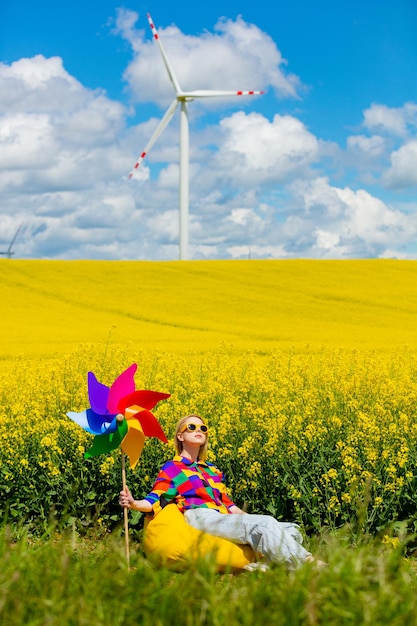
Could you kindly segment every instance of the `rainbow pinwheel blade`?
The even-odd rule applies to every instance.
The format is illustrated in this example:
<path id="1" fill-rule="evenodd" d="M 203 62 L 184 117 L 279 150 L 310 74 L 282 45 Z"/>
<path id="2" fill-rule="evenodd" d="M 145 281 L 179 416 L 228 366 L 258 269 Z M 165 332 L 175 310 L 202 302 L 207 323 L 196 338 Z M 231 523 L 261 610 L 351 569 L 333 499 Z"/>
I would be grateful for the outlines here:
<path id="1" fill-rule="evenodd" d="M 103 416 L 97 414 L 93 411 L 91 409 L 87 409 L 87 418 L 93 433 L 97 435 L 108 434 L 116 431 L 117 427 L 116 416 L 104 416 L 107 418 L 103 420 Z"/>
<path id="2" fill-rule="evenodd" d="M 86 431 L 92 434 L 96 434 L 91 428 L 88 419 L 87 414 L 87 410 L 80 412 L 67 412 L 66 415 L 85 430 Z"/>
<path id="3" fill-rule="evenodd" d="M 94 373 L 90 372 L 88 374 L 88 394 L 91 408 L 96 414 L 103 415 L 107 414 L 107 404 L 109 393 L 109 388 L 98 381 Z"/>
<path id="4" fill-rule="evenodd" d="M 123 420 L 122 422 L 117 422 L 117 427 L 116 431 L 109 434 L 96 435 L 90 448 L 85 452 L 84 457 L 88 458 L 102 454 L 108 453 L 114 450 L 120 446 L 128 431 L 127 421 Z"/>
<path id="5" fill-rule="evenodd" d="M 147 390 L 137 390 L 132 393 L 126 396 L 120 401 L 119 406 L 119 410 L 122 414 L 128 407 L 135 405 L 139 406 L 142 409 L 147 409 L 149 410 L 155 407 L 156 404 L 162 400 L 170 398 L 170 394 Z"/>
<path id="6" fill-rule="evenodd" d="M 73 412 L 68 412 L 67 416 L 89 433 L 96 435 L 109 434 L 116 431 L 117 426 L 115 416 L 103 416 L 96 413 L 91 409 L 88 409 L 79 413 Z"/>
<path id="7" fill-rule="evenodd" d="M 121 449 L 129 458 L 129 462 L 131 469 L 134 469 L 139 459 L 142 452 L 145 440 L 145 436 L 139 423 L 135 420 L 128 421 L 128 432 L 121 444 Z"/>
<path id="8" fill-rule="evenodd" d="M 134 375 L 137 369 L 137 364 L 133 364 L 123 372 L 113 383 L 110 388 L 109 393 L 107 408 L 110 413 L 120 413 L 119 404 L 123 398 L 135 391 Z"/>
<path id="9" fill-rule="evenodd" d="M 167 438 L 162 428 L 159 423 L 155 417 L 149 410 L 144 410 L 135 415 L 135 418 L 140 422 L 143 431 L 146 437 L 155 437 L 166 443 L 168 442 Z"/>

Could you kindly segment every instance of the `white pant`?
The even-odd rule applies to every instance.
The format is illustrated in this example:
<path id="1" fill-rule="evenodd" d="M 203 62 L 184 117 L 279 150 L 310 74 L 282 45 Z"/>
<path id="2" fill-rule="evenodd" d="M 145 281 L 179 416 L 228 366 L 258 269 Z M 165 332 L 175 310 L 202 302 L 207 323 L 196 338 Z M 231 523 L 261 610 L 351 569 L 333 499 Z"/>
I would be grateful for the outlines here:
<path id="1" fill-rule="evenodd" d="M 225 538 L 237 543 L 250 545 L 255 552 L 261 554 L 268 560 L 278 562 L 285 562 L 292 567 L 301 564 L 310 553 L 302 546 L 302 536 L 297 525 L 289 522 L 278 522 L 273 516 L 253 514 L 222 514 L 214 510 L 202 507 L 184 511 L 185 519 L 191 526 L 215 536 Z"/>

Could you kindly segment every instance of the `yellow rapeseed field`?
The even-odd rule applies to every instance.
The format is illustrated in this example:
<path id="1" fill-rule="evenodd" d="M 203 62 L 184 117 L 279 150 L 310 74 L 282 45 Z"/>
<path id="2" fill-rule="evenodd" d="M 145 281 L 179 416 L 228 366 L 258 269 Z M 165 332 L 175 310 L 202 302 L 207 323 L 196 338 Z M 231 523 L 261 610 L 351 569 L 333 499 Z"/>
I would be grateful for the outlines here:
<path id="1" fill-rule="evenodd" d="M 66 262 L 2 260 L 1 294 L 3 315 L 0 381 L 0 506 L 4 517 L 40 528 L 54 516 L 60 523 L 101 524 L 110 526 L 121 518 L 116 496 L 120 488 L 120 453 L 84 460 L 83 454 L 92 439 L 66 417 L 66 411 L 88 408 L 86 373 L 91 370 L 107 385 L 132 362 L 138 363 L 137 386 L 173 394 L 154 411 L 169 436 L 178 417 L 190 412 L 200 413 L 210 422 L 210 455 L 225 471 L 234 499 L 251 510 L 298 520 L 307 531 L 347 524 L 357 532 L 380 533 L 386 542 L 405 525 L 413 531 L 416 521 L 417 367 L 415 314 L 417 305 L 416 267 L 412 261 L 270 261 L 158 263 L 132 262 Z M 137 469 L 129 475 L 129 482 L 138 496 L 149 488 L 161 462 L 172 454 L 174 448 L 149 439 Z"/>
<path id="2" fill-rule="evenodd" d="M 316 350 L 324 346 L 365 349 L 391 350 L 404 345 L 417 347 L 417 263 L 410 261 L 380 260 L 358 261 L 255 261 L 125 262 L 90 261 L 25 261 L 0 259 L 0 296 L 2 304 L 1 358 L 20 355 L 30 358 L 64 354 L 85 343 L 105 344 L 110 334 L 112 344 L 123 345 L 130 342 L 139 349 L 157 349 L 183 353 L 190 351 L 204 352 L 218 348 L 222 342 L 239 352 L 250 350 L 268 354 L 272 350 L 303 350 L 307 344 Z"/>

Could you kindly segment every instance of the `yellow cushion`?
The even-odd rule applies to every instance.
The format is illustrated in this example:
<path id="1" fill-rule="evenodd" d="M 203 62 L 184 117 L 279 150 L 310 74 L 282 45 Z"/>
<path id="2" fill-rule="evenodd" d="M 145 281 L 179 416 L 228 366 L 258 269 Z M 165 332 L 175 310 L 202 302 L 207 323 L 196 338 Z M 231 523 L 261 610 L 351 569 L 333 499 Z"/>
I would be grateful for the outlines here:
<path id="1" fill-rule="evenodd" d="M 228 540 L 216 537 L 200 531 L 189 525 L 175 504 L 168 504 L 154 518 L 145 520 L 143 549 L 147 557 L 169 565 L 178 567 L 212 553 L 219 571 L 223 571 L 227 569 L 239 570 L 249 563 L 256 561 L 256 556 L 250 546 L 236 544 Z"/>

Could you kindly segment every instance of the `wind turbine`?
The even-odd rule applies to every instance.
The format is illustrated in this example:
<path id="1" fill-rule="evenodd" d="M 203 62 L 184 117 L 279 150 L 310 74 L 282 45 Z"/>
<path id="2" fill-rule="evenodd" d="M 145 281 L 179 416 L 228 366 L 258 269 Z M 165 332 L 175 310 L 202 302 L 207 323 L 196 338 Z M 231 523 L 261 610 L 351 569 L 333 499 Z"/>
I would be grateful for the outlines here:
<path id="1" fill-rule="evenodd" d="M 10 243 L 7 251 L 0 251 L 0 255 L 4 255 L 8 257 L 6 258 L 11 258 L 14 253 L 12 250 L 13 245 L 17 237 L 22 226 L 22 224 L 20 224 L 15 234 Z"/>
<path id="2" fill-rule="evenodd" d="M 167 56 L 151 17 L 149 13 L 146 14 L 155 40 L 159 48 L 167 72 L 175 92 L 175 98 L 167 110 L 129 175 L 130 179 L 172 118 L 178 105 L 180 105 L 180 128 L 179 151 L 179 246 L 180 260 L 188 259 L 188 224 L 189 202 L 189 128 L 187 103 L 197 99 L 216 97 L 245 96 L 263 94 L 263 91 L 224 91 L 206 90 L 186 91 L 182 90 Z"/>

